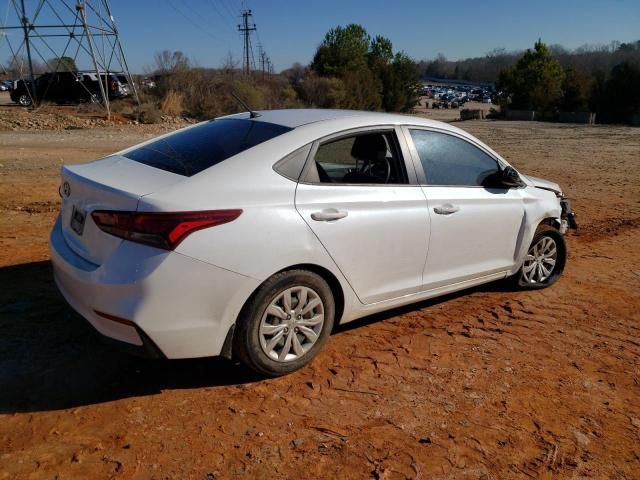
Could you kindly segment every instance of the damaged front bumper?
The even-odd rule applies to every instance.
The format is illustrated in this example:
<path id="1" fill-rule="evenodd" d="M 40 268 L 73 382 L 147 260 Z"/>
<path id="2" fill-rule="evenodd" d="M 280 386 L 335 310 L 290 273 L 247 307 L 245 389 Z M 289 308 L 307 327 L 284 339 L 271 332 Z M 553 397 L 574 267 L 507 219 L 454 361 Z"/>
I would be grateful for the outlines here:
<path id="1" fill-rule="evenodd" d="M 568 198 L 562 197 L 560 201 L 561 211 L 561 223 L 560 230 L 563 235 L 570 228 L 576 230 L 578 227 L 576 220 L 576 213 L 572 210 Z"/>

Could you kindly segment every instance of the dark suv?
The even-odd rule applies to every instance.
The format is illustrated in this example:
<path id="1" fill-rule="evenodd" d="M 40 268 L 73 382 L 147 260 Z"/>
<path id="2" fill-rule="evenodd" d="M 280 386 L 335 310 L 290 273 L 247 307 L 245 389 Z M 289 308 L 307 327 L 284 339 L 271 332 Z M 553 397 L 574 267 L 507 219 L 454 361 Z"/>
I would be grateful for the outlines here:
<path id="1" fill-rule="evenodd" d="M 15 87 L 10 94 L 12 101 L 26 107 L 31 106 L 34 100 L 55 102 L 61 104 L 68 103 L 72 104 L 88 102 L 97 103 L 101 101 L 101 94 L 97 74 L 88 72 L 50 72 L 41 75 L 35 79 L 35 90 L 29 80 L 20 80 L 16 82 Z M 110 99 L 129 95 L 128 85 L 123 86 L 116 74 L 101 74 Z"/>

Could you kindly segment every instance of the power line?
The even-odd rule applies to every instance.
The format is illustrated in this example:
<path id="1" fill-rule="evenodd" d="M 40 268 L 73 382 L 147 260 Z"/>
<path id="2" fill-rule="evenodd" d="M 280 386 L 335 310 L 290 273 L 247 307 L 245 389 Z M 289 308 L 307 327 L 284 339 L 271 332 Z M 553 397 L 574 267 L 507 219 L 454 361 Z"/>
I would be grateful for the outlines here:
<path id="1" fill-rule="evenodd" d="M 258 29 L 255 33 L 256 34 L 258 49 L 258 55 L 260 67 L 262 74 L 262 78 L 265 79 L 265 73 L 269 74 L 273 73 L 273 65 L 264 48 L 264 45 L 261 39 L 260 34 Z"/>
<path id="2" fill-rule="evenodd" d="M 232 21 L 233 23 L 233 17 L 229 17 L 224 9 L 220 9 L 217 4 L 215 0 L 209 0 L 209 2 L 207 2 L 218 17 L 222 20 L 222 24 L 226 28 L 230 28 L 229 26 L 229 22 Z"/>
<path id="3" fill-rule="evenodd" d="M 267 58 L 268 58 L 261 44 L 259 44 L 259 55 L 260 65 L 262 74 L 262 78 L 264 81 L 266 72 Z"/>
<path id="4" fill-rule="evenodd" d="M 213 39 L 218 41 L 222 39 L 216 36 L 207 29 L 202 26 L 202 25 L 176 6 L 171 0 L 166 0 L 167 4 L 173 9 L 177 12 L 186 20 L 192 25 L 199 30 Z"/>
<path id="5" fill-rule="evenodd" d="M 238 6 L 233 5 L 224 1 L 220 1 L 220 4 L 229 12 L 230 16 L 231 19 L 235 19 L 237 18 L 239 13 L 242 9 Z M 214 1 L 216 0 L 211 0 Z"/>

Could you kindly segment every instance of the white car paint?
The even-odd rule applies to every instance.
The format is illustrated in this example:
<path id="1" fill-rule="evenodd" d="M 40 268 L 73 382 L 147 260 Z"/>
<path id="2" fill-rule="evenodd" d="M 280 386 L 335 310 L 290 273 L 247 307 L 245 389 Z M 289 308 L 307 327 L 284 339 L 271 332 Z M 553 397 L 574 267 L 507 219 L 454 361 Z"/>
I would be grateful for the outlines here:
<path id="1" fill-rule="evenodd" d="M 426 246 L 429 242 L 429 217 L 426 200 L 420 186 L 365 186 L 307 185 L 300 183 L 296 195 L 296 206 L 302 217 L 326 249 L 361 301 L 366 304 L 387 300 L 418 292 L 422 284 L 422 274 L 426 258 Z M 311 218 L 312 213 L 329 209 L 334 209 L 349 213 L 345 218 L 334 222 L 318 222 Z"/>
<path id="2" fill-rule="evenodd" d="M 407 164 L 418 161 L 406 128 L 410 126 L 444 132 L 464 138 L 493 156 L 503 167 L 509 164 L 482 142 L 456 127 L 422 118 L 379 113 L 321 110 L 260 111 L 261 116 L 250 121 L 262 121 L 292 127 L 291 131 L 242 152 L 189 178 L 150 167 L 124 157 L 133 147 L 92 163 L 62 167 L 62 182 L 70 187 L 70 196 L 62 195 L 62 210 L 49 239 L 56 282 L 67 301 L 103 335 L 138 346 L 144 342 L 140 332 L 149 337 L 168 359 L 219 355 L 243 305 L 260 284 L 279 271 L 300 265 L 329 273 L 337 282 L 344 305 L 338 323 L 345 323 L 367 315 L 505 277 L 518 271 L 538 224 L 546 218 L 560 222 L 561 213 L 558 195 L 540 187 L 540 180 L 521 176 L 525 186 L 497 196 L 477 187 L 442 187 L 423 185 L 344 185 L 296 183 L 274 171 L 274 164 L 297 149 L 340 132 L 384 127 L 396 129 Z M 243 209 L 235 221 L 192 233 L 171 252 L 114 237 L 98 229 L 89 213 L 103 209 L 151 212 Z M 69 227 L 74 207 L 88 212 L 82 236 Z M 311 214 L 348 212 L 344 218 L 331 222 L 314 221 Z M 454 215 L 437 215 L 433 209 L 450 205 L 460 208 Z M 101 317 L 96 311 L 131 321 L 136 327 Z M 249 119 L 245 113 L 224 118 Z"/>
<path id="3" fill-rule="evenodd" d="M 562 194 L 560 187 L 557 183 L 553 182 L 543 179 L 527 175 L 528 180 L 530 180 L 535 187 L 546 189 L 557 193 Z"/>

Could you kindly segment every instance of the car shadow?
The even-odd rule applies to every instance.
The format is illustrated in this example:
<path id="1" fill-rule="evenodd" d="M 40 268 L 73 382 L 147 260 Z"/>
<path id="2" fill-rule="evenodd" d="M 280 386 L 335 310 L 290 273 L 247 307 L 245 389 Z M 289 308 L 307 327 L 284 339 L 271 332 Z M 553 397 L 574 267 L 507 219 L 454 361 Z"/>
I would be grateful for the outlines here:
<path id="1" fill-rule="evenodd" d="M 182 360 L 153 360 L 140 358 L 121 352 L 102 340 L 101 336 L 82 318 L 68 306 L 54 284 L 50 261 L 42 261 L 0 268 L 0 346 L 0 414 L 55 410 L 105 402 L 130 397 L 156 394 L 166 389 L 183 389 L 243 384 L 259 381 L 260 377 L 238 364 L 222 358 L 209 358 Z M 335 329 L 337 334 L 448 300 L 457 296 L 470 294 L 468 290 L 463 292 L 395 309 L 361 319 Z M 504 288 L 499 284 L 491 284 L 481 291 Z"/>
<path id="2" fill-rule="evenodd" d="M 257 376 L 240 366 L 222 358 L 210 358 L 183 360 L 148 360 L 123 353 L 104 342 L 91 325 L 73 311 L 58 292 L 53 280 L 50 262 L 44 261 L 0 268 L 0 352 L 0 413 L 11 413 L 62 409 L 135 396 L 155 394 L 165 389 L 180 389 L 241 384 L 260 380 Z"/>

